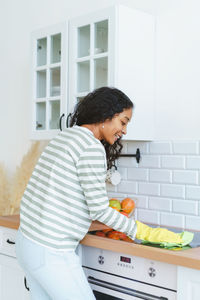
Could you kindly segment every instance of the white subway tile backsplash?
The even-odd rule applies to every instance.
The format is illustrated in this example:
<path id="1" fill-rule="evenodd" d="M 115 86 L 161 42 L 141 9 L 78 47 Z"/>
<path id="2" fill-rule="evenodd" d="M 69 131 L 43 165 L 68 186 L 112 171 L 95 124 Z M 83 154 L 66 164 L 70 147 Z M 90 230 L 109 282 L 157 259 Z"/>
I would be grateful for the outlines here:
<path id="1" fill-rule="evenodd" d="M 165 211 L 171 211 L 171 206 L 172 200 L 167 198 L 155 197 L 149 197 L 149 209 L 162 211 L 162 210 Z"/>
<path id="2" fill-rule="evenodd" d="M 194 169 L 199 170 L 200 168 L 200 156 L 192 157 L 191 158 L 190 156 L 186 158 L 186 168 L 189 169 Z"/>
<path id="3" fill-rule="evenodd" d="M 120 181 L 122 182 L 118 185 L 117 186 L 117 191 L 124 193 L 133 193 L 131 194 L 135 193 L 133 194 L 137 193 L 137 183 L 136 183 L 132 181 Z"/>
<path id="4" fill-rule="evenodd" d="M 148 198 L 147 196 L 131 195 L 129 196 L 136 201 L 136 207 L 139 208 L 147 208 L 148 206 Z"/>
<path id="5" fill-rule="evenodd" d="M 199 175 L 197 171 L 190 171 L 186 170 L 180 171 L 177 170 L 173 171 L 173 183 L 177 183 L 194 184 L 198 184 L 198 179 Z"/>
<path id="6" fill-rule="evenodd" d="M 198 203 L 197 201 L 181 200 L 173 200 L 172 207 L 173 212 L 175 212 L 184 214 L 188 214 L 197 215 L 198 213 Z"/>
<path id="7" fill-rule="evenodd" d="M 117 167 L 117 169 L 121 176 L 121 179 L 122 177 L 124 181 L 125 180 L 127 179 L 127 168 L 123 167 Z"/>
<path id="8" fill-rule="evenodd" d="M 129 142 L 122 141 L 123 148 L 122 149 L 121 153 L 126 154 L 127 153 L 128 143 Z"/>
<path id="9" fill-rule="evenodd" d="M 185 228 L 192 230 L 196 230 L 199 231 L 200 227 L 200 217 L 194 216 L 186 216 L 185 224 Z"/>
<path id="10" fill-rule="evenodd" d="M 160 187 L 159 184 L 155 183 L 143 183 L 139 182 L 138 185 L 138 193 L 144 195 L 159 195 L 160 191 Z"/>
<path id="11" fill-rule="evenodd" d="M 172 226 L 187 229 L 200 229 L 200 141 L 159 141 L 151 142 L 123 141 L 123 153 L 131 153 L 135 154 L 137 147 L 141 152 L 141 160 L 138 165 L 135 158 L 124 157 L 120 157 L 117 163 L 118 170 L 122 177 L 121 183 L 115 187 L 107 183 L 109 197 L 115 196 L 121 200 L 126 197 L 137 198 L 136 203 L 135 217 L 146 223 L 159 224 L 165 226 Z"/>
<path id="12" fill-rule="evenodd" d="M 172 152 L 172 147 L 170 142 L 150 142 L 149 147 L 149 153 L 154 154 L 171 154 Z"/>
<path id="13" fill-rule="evenodd" d="M 184 228 L 184 216 L 180 214 L 168 213 L 161 213 L 160 216 L 160 225 L 168 227 L 168 226 L 173 227 Z"/>
<path id="14" fill-rule="evenodd" d="M 182 156 L 162 156 L 161 159 L 161 168 L 176 169 L 184 169 L 185 165 L 185 158 Z"/>
<path id="15" fill-rule="evenodd" d="M 199 187 L 195 186 L 186 186 L 186 198 L 189 199 L 199 200 L 200 202 L 200 187 L 198 186 Z"/>
<path id="16" fill-rule="evenodd" d="M 183 155 L 190 154 L 198 154 L 199 148 L 198 142 L 174 142 L 173 145 L 173 153 L 176 154 L 185 154 Z"/>
<path id="17" fill-rule="evenodd" d="M 143 154 L 147 154 L 148 152 L 148 143 L 146 142 L 140 142 L 130 141 L 132 142 L 128 142 L 127 153 L 135 154 L 138 147 L 140 149 L 140 153 Z"/>
<path id="18" fill-rule="evenodd" d="M 127 194 L 125 194 L 114 192 L 108 192 L 108 198 L 110 199 L 111 198 L 115 198 L 121 201 L 122 200 L 126 197 L 127 197 Z"/>
<path id="19" fill-rule="evenodd" d="M 150 168 L 159 168 L 160 166 L 160 160 L 159 156 L 143 155 L 141 158 L 141 160 L 139 164 L 139 167 Z"/>
<path id="20" fill-rule="evenodd" d="M 149 181 L 152 182 L 163 182 L 170 183 L 172 180 L 172 171 L 166 170 L 154 169 L 150 169 L 149 172 Z"/>
<path id="21" fill-rule="evenodd" d="M 128 171 L 127 178 L 130 180 L 143 181 L 147 181 L 148 179 L 148 171 L 147 169 L 137 168 L 129 168 Z"/>
<path id="22" fill-rule="evenodd" d="M 142 209 L 138 209 L 137 212 L 137 216 L 138 220 L 145 223 L 149 223 L 158 225 L 159 223 L 159 213 L 155 211 L 148 210 Z"/>
<path id="23" fill-rule="evenodd" d="M 167 184 L 161 184 L 161 190 L 160 195 L 163 196 L 175 198 L 184 198 L 185 194 L 185 187 L 183 185 Z"/>
<path id="24" fill-rule="evenodd" d="M 126 168 L 138 167 L 138 164 L 135 158 L 133 157 L 120 157 L 118 160 L 118 164 L 117 162 L 118 167 L 128 167 Z"/>

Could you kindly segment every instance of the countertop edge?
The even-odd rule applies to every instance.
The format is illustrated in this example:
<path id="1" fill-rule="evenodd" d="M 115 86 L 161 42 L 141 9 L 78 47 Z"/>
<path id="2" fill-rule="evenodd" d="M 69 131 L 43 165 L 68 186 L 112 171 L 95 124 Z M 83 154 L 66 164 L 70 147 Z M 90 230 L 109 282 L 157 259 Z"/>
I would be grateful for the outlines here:
<path id="1" fill-rule="evenodd" d="M 114 240 L 110 239 L 89 234 L 88 233 L 80 243 L 84 245 L 111 251 L 122 253 L 129 255 L 141 257 L 166 263 L 200 270 L 200 248 L 198 248 L 180 251 L 175 251 L 164 249 L 147 246 L 142 245 L 134 243 L 129 243 L 124 241 Z M 195 250 L 199 250 L 198 251 L 197 255 L 192 256 Z"/>
<path id="2" fill-rule="evenodd" d="M 175 251 L 163 249 L 141 245 L 134 243 L 130 243 L 123 241 L 110 239 L 89 234 L 88 233 L 80 243 L 84 245 L 111 251 L 118 252 L 126 254 L 145 258 L 149 259 L 163 262 L 171 264 L 190 268 L 200 270 L 200 247 L 192 249 L 180 251 Z M 19 215 L 13 215 L 11 216 L 0 216 L 0 226 L 18 230 L 20 219 Z M 88 231 L 100 230 L 108 228 L 107 226 L 97 221 L 93 221 Z"/>

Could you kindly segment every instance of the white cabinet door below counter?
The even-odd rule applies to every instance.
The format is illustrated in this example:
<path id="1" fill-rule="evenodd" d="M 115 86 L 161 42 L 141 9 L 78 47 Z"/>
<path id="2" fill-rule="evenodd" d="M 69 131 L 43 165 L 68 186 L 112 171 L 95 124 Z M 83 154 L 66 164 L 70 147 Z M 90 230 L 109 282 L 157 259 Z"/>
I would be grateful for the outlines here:
<path id="1" fill-rule="evenodd" d="M 182 267 L 178 266 L 177 283 L 177 300 L 199 300 L 200 298 L 200 270 L 198 270 Z"/>
<path id="2" fill-rule="evenodd" d="M 24 275 L 16 259 L 12 257 L 0 254 L 0 299 L 3 300 L 28 300 L 30 299 L 29 292 L 26 288 L 24 282 Z"/>

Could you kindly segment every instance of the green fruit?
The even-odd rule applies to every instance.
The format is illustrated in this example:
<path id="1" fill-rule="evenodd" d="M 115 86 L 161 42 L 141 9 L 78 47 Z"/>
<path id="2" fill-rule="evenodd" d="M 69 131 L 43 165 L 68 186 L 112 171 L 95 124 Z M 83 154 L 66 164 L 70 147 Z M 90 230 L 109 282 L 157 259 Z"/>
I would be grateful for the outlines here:
<path id="1" fill-rule="evenodd" d="M 109 202 L 109 206 L 119 211 L 121 210 L 121 204 L 119 200 L 115 199 L 110 199 Z"/>

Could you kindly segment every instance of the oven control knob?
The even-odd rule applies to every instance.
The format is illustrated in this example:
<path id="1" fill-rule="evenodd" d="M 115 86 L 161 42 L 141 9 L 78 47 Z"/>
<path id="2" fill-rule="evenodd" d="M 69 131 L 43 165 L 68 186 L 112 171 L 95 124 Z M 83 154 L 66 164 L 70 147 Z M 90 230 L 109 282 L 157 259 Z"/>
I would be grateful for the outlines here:
<path id="1" fill-rule="evenodd" d="M 104 265 L 104 257 L 100 255 L 98 258 L 98 263 L 102 265 L 103 263 Z"/>
<path id="2" fill-rule="evenodd" d="M 151 266 L 148 270 L 148 273 L 150 277 L 155 277 L 156 275 L 156 270 L 153 268 Z"/>

